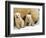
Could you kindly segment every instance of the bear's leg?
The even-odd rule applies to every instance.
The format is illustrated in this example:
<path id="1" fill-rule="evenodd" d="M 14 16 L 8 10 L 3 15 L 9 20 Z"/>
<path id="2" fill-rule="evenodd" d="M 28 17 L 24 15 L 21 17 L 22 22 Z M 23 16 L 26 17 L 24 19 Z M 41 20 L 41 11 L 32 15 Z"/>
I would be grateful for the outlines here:
<path id="1" fill-rule="evenodd" d="M 21 27 L 24 28 L 25 26 L 23 20 L 21 23 Z"/>
<path id="2" fill-rule="evenodd" d="M 19 30 L 20 29 L 20 25 L 18 24 L 16 24 L 16 26 Z"/>

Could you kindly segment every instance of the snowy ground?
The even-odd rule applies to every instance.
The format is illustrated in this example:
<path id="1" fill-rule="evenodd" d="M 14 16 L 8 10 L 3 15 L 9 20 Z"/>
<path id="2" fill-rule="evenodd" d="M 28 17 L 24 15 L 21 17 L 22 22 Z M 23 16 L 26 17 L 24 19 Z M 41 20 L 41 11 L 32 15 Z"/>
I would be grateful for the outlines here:
<path id="1" fill-rule="evenodd" d="M 42 25 L 41 25 L 38 23 L 33 26 L 27 26 L 23 28 L 19 29 L 17 29 L 16 26 L 12 32 L 12 34 L 24 33 L 33 33 L 38 32 L 42 32 Z"/>

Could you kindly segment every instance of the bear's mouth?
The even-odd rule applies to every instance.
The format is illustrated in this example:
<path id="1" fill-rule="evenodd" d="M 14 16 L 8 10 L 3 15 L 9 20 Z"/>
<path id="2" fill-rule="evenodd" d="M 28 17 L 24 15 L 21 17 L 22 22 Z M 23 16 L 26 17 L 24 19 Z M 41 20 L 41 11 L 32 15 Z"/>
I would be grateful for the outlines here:
<path id="1" fill-rule="evenodd" d="M 19 18 L 17 15 L 16 18 Z"/>

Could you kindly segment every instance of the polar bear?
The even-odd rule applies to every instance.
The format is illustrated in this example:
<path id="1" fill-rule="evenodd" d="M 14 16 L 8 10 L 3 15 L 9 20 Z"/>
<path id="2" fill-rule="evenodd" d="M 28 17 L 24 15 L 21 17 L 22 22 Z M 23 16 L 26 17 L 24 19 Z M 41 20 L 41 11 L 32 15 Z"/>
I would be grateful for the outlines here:
<path id="1" fill-rule="evenodd" d="M 27 13 L 25 21 L 25 25 L 32 26 L 30 25 L 34 25 L 33 18 L 32 20 L 32 15 L 28 14 Z"/>
<path id="2" fill-rule="evenodd" d="M 23 29 L 24 25 L 24 20 L 21 18 L 21 14 L 19 13 L 15 13 L 15 23 L 17 28 L 21 28 L 22 27 Z"/>

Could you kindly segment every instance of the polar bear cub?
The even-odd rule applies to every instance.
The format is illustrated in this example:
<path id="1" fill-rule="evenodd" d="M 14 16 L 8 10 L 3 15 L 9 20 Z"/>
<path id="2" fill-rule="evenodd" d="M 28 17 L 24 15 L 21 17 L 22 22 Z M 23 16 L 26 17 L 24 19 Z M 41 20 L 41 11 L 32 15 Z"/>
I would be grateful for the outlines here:
<path id="1" fill-rule="evenodd" d="M 27 13 L 25 21 L 25 25 L 31 26 L 29 25 L 34 25 L 33 18 L 32 20 L 32 15 L 28 14 Z"/>
<path id="2" fill-rule="evenodd" d="M 21 14 L 19 13 L 15 13 L 15 23 L 17 28 L 25 27 L 24 26 L 24 21 L 21 17 Z"/>

